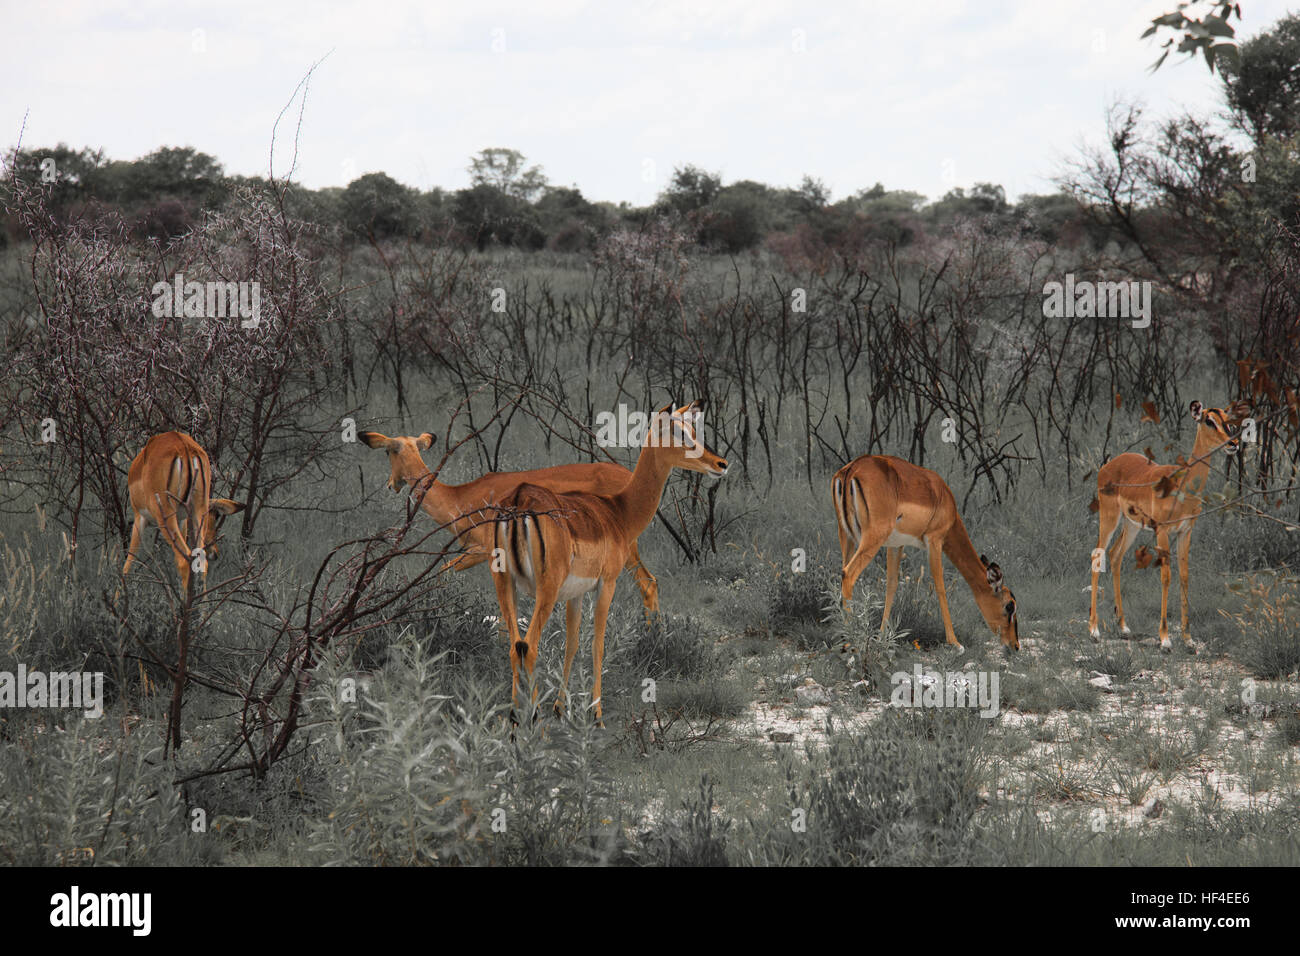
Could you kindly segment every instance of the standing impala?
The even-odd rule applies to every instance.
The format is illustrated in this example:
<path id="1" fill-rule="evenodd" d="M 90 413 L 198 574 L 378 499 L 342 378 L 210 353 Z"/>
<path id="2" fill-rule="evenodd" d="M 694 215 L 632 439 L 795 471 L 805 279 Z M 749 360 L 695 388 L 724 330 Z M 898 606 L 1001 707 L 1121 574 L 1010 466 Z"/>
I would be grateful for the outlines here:
<path id="1" fill-rule="evenodd" d="M 1171 651 L 1167 622 L 1168 595 L 1171 577 L 1169 565 L 1171 537 L 1176 537 L 1180 580 L 1182 637 L 1188 649 L 1193 648 L 1189 628 L 1188 564 L 1191 532 L 1203 506 L 1200 496 L 1209 473 L 1209 457 L 1220 448 L 1234 455 L 1240 448 L 1239 425 L 1251 410 L 1247 402 L 1234 402 L 1228 409 L 1204 408 L 1199 401 L 1193 401 L 1188 410 L 1198 426 L 1190 460 L 1183 465 L 1158 465 L 1142 454 L 1124 453 L 1108 461 L 1098 471 L 1099 540 L 1092 564 L 1090 634 L 1094 639 L 1100 636 L 1097 606 L 1098 580 L 1101 569 L 1100 553 L 1104 553 L 1112 568 L 1115 610 L 1122 635 L 1132 634 L 1124 619 L 1121 591 L 1121 568 L 1125 553 L 1141 530 L 1155 531 L 1161 578 L 1160 646 L 1163 651 Z M 1122 525 L 1118 540 L 1113 540 Z"/>
<path id="2" fill-rule="evenodd" d="M 936 473 L 896 457 L 864 455 L 838 470 L 831 482 L 842 556 L 842 600 L 847 611 L 856 581 L 882 546 L 886 548 L 887 584 L 881 627 L 887 623 L 897 588 L 902 546 L 927 548 L 931 574 L 942 614 L 948 644 L 962 650 L 951 623 L 941 560 L 944 554 L 964 577 L 988 626 L 1007 649 L 1019 650 L 1016 599 L 1004 584 L 1000 568 L 976 551 L 961 520 L 951 490 Z"/>
<path id="3" fill-rule="evenodd" d="M 511 632 L 512 701 L 517 698 L 520 666 L 533 675 L 541 633 L 557 603 L 566 603 L 566 641 L 561 692 L 555 706 L 559 712 L 567 695 L 568 676 L 578 647 L 582 596 L 599 586 L 594 615 L 593 661 L 594 675 L 593 700 L 598 721 L 603 713 L 601 696 L 604 641 L 607 618 L 619 573 L 630 561 L 637 538 L 652 522 L 672 469 L 680 468 L 719 477 L 727 473 L 727 462 L 705 447 L 696 434 L 697 402 L 672 411 L 667 405 L 653 416 L 631 480 L 615 494 L 563 493 L 535 484 L 523 484 L 502 499 L 489 527 L 502 562 L 491 565 L 501 613 Z M 525 637 L 519 635 L 515 592 L 531 594 L 536 600 Z"/>
<path id="4" fill-rule="evenodd" d="M 130 543 L 122 574 L 126 576 L 135 560 L 145 522 L 152 521 L 172 550 L 183 592 L 187 589 L 193 556 L 190 551 L 191 542 L 200 542 L 206 560 L 214 559 L 218 553 L 216 538 L 220 520 L 242 510 L 245 506 L 229 499 L 211 497 L 211 468 L 207 453 L 187 433 L 167 432 L 152 437 L 131 463 L 128 473 L 129 496 L 134 514 Z"/>
<path id="5" fill-rule="evenodd" d="M 488 560 L 492 552 L 492 526 L 474 518 L 493 506 L 524 482 L 544 487 L 558 494 L 577 492 L 609 496 L 623 489 L 632 478 L 632 471 L 613 463 L 573 464 L 519 472 L 493 472 L 459 485 L 447 485 L 433 478 L 420 453 L 430 448 L 434 440 L 433 434 L 391 437 L 367 430 L 358 436 L 369 448 L 383 450 L 388 454 L 391 471 L 387 486 L 396 492 L 409 483 L 417 498 L 422 490 L 421 508 L 441 526 L 448 526 L 457 533 L 465 551 L 447 564 L 453 570 L 464 570 Z M 657 580 L 643 565 L 634 539 L 629 549 L 626 566 L 635 576 L 647 614 L 659 611 Z"/>

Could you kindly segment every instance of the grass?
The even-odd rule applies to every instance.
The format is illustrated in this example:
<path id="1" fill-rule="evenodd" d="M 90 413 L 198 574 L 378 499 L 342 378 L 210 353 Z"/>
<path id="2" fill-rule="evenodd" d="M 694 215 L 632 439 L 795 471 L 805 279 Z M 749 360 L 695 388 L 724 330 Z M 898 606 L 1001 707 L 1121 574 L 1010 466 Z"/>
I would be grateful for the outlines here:
<path id="1" fill-rule="evenodd" d="M 1158 652 L 1159 576 L 1128 566 L 1123 580 L 1133 641 L 1113 637 L 1108 592 L 1099 599 L 1108 630 L 1098 644 L 1087 636 L 1089 554 L 1096 531 L 1085 474 L 1104 447 L 1099 427 L 1070 452 L 1048 446 L 1049 480 L 1025 474 L 1019 494 L 999 504 L 980 490 L 964 515 L 975 545 L 1001 565 L 1020 602 L 1022 653 L 1005 657 L 958 574 L 945 567 L 950 610 L 964 653 L 949 650 L 924 556 L 907 551 L 888 629 L 880 629 L 885 576 L 883 555 L 859 579 L 849 615 L 839 609 L 840 555 L 827 493 L 827 463 L 807 463 L 801 436 L 780 435 L 770 484 L 740 469 L 715 488 L 721 525 L 715 546 L 689 564 L 657 523 L 640 540 L 642 556 L 659 581 L 662 614 L 647 620 L 631 578 L 621 580 L 609 623 L 603 685 L 605 727 L 591 719 L 591 601 L 587 601 L 568 714 L 549 716 L 560 678 L 564 615 L 554 616 L 541 641 L 540 720 L 510 731 L 508 651 L 491 620 L 498 608 L 484 568 L 446 576 L 419 606 L 326 656 L 314 678 L 298 749 L 257 782 L 242 774 L 193 780 L 184 792 L 225 840 L 191 841 L 176 778 L 198 771 L 238 735 L 232 698 L 203 685 L 188 691 L 184 745 L 173 767 L 159 758 L 167 696 L 145 688 L 142 675 L 165 685 L 161 669 L 141 666 L 142 647 L 174 655 L 175 622 L 160 585 L 143 569 L 129 581 L 121 619 L 104 602 L 117 586 L 121 544 L 87 533 L 73 578 L 64 563 L 58 530 L 23 499 L 0 515 L 0 671 L 27 665 L 105 670 L 109 716 L 95 723 L 53 712 L 0 711 L 0 861 L 42 864 L 84 863 L 84 847 L 111 864 L 928 864 L 1220 864 L 1300 862 L 1299 646 L 1282 573 L 1265 571 L 1287 542 L 1263 530 L 1254 549 L 1237 516 L 1209 515 L 1196 526 L 1191 577 L 1196 654 Z M 267 569 L 259 586 L 265 603 L 288 614 L 331 546 L 398 521 L 405 501 L 384 489 L 385 462 L 359 445 L 338 472 L 304 475 L 268 513 L 246 549 L 233 541 L 224 561 L 252 560 Z M 235 601 L 213 609 L 194 652 L 206 671 L 237 687 L 276 635 L 263 613 Z M 997 672 L 1000 714 L 888 707 L 891 675 L 929 669 Z M 378 383 L 367 398 L 366 423 L 400 434 L 446 424 L 447 384 L 423 374 L 409 382 L 404 418 Z M 573 458 L 516 427 L 502 438 L 502 467 L 530 467 Z M 685 514 L 711 488 L 673 479 L 663 512 Z M 584 277 L 557 260 L 526 259 L 527 267 L 557 278 L 557 290 L 582 291 Z M 925 464 L 950 477 L 969 471 L 950 447 L 936 446 Z M 828 690 L 832 704 L 801 709 L 793 692 L 809 677 Z M 470 449 L 450 461 L 445 480 L 466 480 L 486 467 Z M 1257 712 L 1241 700 L 1245 678 L 1258 682 Z M 558 374 L 587 373 L 576 347 Z M 616 394 L 588 378 L 597 408 Z M 1113 694 L 1088 683 L 1093 671 L 1111 676 Z M 767 733 L 778 718 L 793 740 L 777 743 Z M 1169 809 L 1156 820 L 1140 812 L 1157 798 Z M 152 563 L 167 571 L 163 550 L 147 537 Z"/>

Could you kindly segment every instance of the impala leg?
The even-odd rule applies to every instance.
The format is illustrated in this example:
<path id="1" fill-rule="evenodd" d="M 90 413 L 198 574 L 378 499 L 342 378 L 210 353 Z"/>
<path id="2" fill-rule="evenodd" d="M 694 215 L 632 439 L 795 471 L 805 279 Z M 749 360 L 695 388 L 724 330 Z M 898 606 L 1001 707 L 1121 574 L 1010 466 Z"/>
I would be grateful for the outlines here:
<path id="1" fill-rule="evenodd" d="M 1165 559 L 1160 562 L 1161 594 L 1161 607 L 1159 631 L 1160 644 L 1162 651 L 1169 651 L 1171 647 L 1167 623 L 1168 595 L 1171 579 L 1170 559 Z M 1169 533 L 1162 528 L 1157 531 L 1157 548 L 1166 554 L 1170 554 L 1170 546 Z"/>
<path id="2" fill-rule="evenodd" d="M 1181 596 L 1181 616 L 1182 634 L 1184 642 L 1187 647 L 1192 647 L 1192 639 L 1190 633 L 1189 610 L 1189 558 L 1191 534 L 1191 529 L 1187 528 L 1181 535 L 1178 542 L 1178 555 Z"/>
<path id="3" fill-rule="evenodd" d="M 891 547 L 886 550 L 887 577 L 885 598 L 881 626 L 882 630 L 888 622 L 898 583 L 901 552 L 901 547 Z"/>
<path id="4" fill-rule="evenodd" d="M 629 556 L 625 567 L 634 574 L 638 587 L 641 591 L 646 613 L 648 618 L 659 611 L 658 588 L 656 578 L 650 573 L 641 560 L 635 540 L 629 550 Z"/>
<path id="5" fill-rule="evenodd" d="M 964 649 L 956 637 L 951 620 L 945 587 L 942 563 L 942 540 L 937 536 L 932 535 L 926 539 L 929 556 L 929 565 L 937 597 L 939 602 L 948 644 L 954 646 L 960 650 Z"/>
<path id="6" fill-rule="evenodd" d="M 1125 621 L 1122 601 L 1121 578 L 1122 565 L 1126 554 L 1138 533 L 1139 527 L 1132 522 L 1120 517 L 1122 526 L 1118 537 L 1108 550 L 1108 558 L 1111 562 L 1112 568 L 1115 610 L 1121 634 L 1126 637 L 1132 634 Z"/>
<path id="7" fill-rule="evenodd" d="M 493 572 L 492 577 L 496 591 L 501 618 L 500 627 L 507 636 L 512 674 L 512 707 L 517 701 L 517 689 L 519 677 L 519 664 L 522 657 L 517 651 L 522 646 L 526 652 L 527 645 L 523 641 L 519 633 L 515 591 L 510 575 L 504 572 Z M 518 722 L 512 708 L 511 717 L 512 724 Z"/>
<path id="8" fill-rule="evenodd" d="M 139 547 L 144 518 L 142 514 L 137 514 L 132 524 L 131 536 L 126 559 L 121 573 L 124 577 L 129 571 L 136 559 Z"/>
<path id="9" fill-rule="evenodd" d="M 165 517 L 162 525 L 163 529 L 163 536 L 172 548 L 183 594 L 187 590 L 190 571 L 190 560 L 186 532 L 182 530 L 181 525 L 174 510 Z M 189 522 L 185 522 L 186 531 L 188 529 Z"/>
<path id="10" fill-rule="evenodd" d="M 1118 510 L 1113 505 L 1109 508 L 1103 503 L 1099 510 L 1099 535 L 1097 547 L 1093 554 L 1091 562 L 1091 599 L 1089 627 L 1091 637 L 1100 638 L 1100 632 L 1097 605 L 1099 575 L 1102 569 L 1097 559 L 1097 552 L 1107 554 L 1116 530 L 1121 519 Z M 1099 493 L 1099 501 L 1106 501 Z"/>
<path id="11" fill-rule="evenodd" d="M 516 655 L 524 666 L 533 689 L 531 696 L 535 720 L 538 689 L 534 679 L 541 634 L 554 609 L 559 588 L 548 588 L 543 596 L 541 585 L 532 616 L 523 642 L 517 642 L 515 646 Z"/>
<path id="12" fill-rule="evenodd" d="M 557 716 L 561 714 L 567 704 L 567 689 L 572 664 L 579 646 L 579 635 L 581 615 L 582 596 L 566 602 L 566 640 L 561 689 L 554 706 L 554 711 Z"/>
<path id="13" fill-rule="evenodd" d="M 855 543 L 846 531 L 841 521 L 837 519 L 837 529 L 842 559 L 841 564 L 842 568 L 847 566 L 854 550 Z"/>
<path id="14" fill-rule="evenodd" d="M 454 571 L 463 571 L 487 561 L 490 556 L 489 554 L 477 552 L 465 552 L 448 561 L 446 565 L 447 569 Z"/>
<path id="15" fill-rule="evenodd" d="M 874 558 L 891 532 L 887 524 L 880 527 L 874 526 L 870 527 L 859 543 L 857 549 L 843 568 L 841 589 L 843 606 L 846 612 L 849 609 L 854 587 L 861 574 Z"/>
<path id="16" fill-rule="evenodd" d="M 596 603 L 594 618 L 593 655 L 594 678 L 593 683 L 593 698 L 597 723 L 603 726 L 602 685 L 602 675 L 605 629 L 609 611 L 616 587 L 617 577 L 603 579 Z"/>

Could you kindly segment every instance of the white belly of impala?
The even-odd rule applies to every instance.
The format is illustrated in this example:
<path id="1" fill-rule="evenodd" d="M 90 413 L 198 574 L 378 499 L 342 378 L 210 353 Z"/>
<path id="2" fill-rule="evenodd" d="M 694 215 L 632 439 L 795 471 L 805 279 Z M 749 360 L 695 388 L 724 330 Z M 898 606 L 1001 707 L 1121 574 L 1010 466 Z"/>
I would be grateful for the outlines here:
<path id="1" fill-rule="evenodd" d="M 558 601 L 565 602 L 585 594 L 594 588 L 599 578 L 587 578 L 570 575 L 563 584 L 560 590 Z"/>
<path id="2" fill-rule="evenodd" d="M 557 603 L 563 603 L 585 594 L 592 590 L 598 582 L 599 578 L 588 578 L 570 575 L 561 586 L 557 599 Z M 515 577 L 516 590 L 518 594 L 535 597 L 536 589 L 535 583 L 530 577 L 520 574 Z"/>
<path id="3" fill-rule="evenodd" d="M 925 546 L 921 539 L 906 534 L 894 529 L 884 543 L 884 547 L 909 547 L 920 548 Z"/>

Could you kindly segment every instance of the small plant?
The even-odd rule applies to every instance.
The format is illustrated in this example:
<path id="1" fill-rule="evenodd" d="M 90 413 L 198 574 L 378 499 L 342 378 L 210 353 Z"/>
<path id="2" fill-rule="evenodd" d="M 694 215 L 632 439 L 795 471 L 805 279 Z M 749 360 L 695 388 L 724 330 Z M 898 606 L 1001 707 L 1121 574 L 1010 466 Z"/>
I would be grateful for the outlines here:
<path id="1" fill-rule="evenodd" d="M 1134 767 L 1122 760 L 1112 759 L 1109 766 L 1111 776 L 1115 784 L 1116 792 L 1132 806 L 1140 805 L 1155 782 L 1155 775 L 1143 767 Z"/>
<path id="2" fill-rule="evenodd" d="M 1003 674 L 1001 681 L 1001 702 L 1003 707 L 1013 707 L 1022 712 L 1033 713 L 1046 713 L 1057 710 L 1093 711 L 1098 707 L 1100 693 L 1099 689 L 1078 677 L 1059 677 L 1053 674 L 1030 671 L 1024 674 L 1008 672 Z"/>
<path id="3" fill-rule="evenodd" d="M 1253 579 L 1246 598 L 1246 607 L 1241 613 L 1232 616 L 1242 635 L 1233 648 L 1234 657 L 1257 678 L 1281 680 L 1300 668 L 1300 614 L 1294 581 L 1271 575 L 1260 575 Z"/>
<path id="4" fill-rule="evenodd" d="M 678 818 L 667 820 L 656 829 L 647 841 L 652 864 L 665 866 L 720 867 L 729 865 L 726 849 L 728 835 L 733 826 L 732 820 L 714 815 L 714 787 L 706 773 L 701 778 L 698 797 L 682 801 L 682 813 Z"/>

